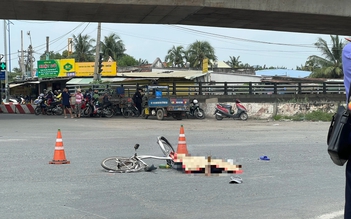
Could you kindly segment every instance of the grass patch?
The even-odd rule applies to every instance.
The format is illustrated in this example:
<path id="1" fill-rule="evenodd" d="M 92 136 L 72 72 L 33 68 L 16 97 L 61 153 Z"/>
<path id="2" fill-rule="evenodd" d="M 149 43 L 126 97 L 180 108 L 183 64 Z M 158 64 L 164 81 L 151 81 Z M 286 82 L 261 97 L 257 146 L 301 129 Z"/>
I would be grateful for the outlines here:
<path id="1" fill-rule="evenodd" d="M 272 118 L 277 121 L 282 120 L 301 121 L 331 121 L 333 114 L 334 113 L 327 113 L 319 110 L 310 113 L 304 114 L 300 113 L 293 116 L 289 116 L 277 115 Z"/>

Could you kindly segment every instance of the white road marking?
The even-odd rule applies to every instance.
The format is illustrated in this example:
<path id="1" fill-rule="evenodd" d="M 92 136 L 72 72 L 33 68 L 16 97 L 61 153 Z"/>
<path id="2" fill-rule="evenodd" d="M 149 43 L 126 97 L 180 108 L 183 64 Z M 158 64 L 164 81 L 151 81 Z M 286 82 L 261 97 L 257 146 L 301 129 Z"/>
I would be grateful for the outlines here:
<path id="1" fill-rule="evenodd" d="M 344 210 L 339 210 L 341 211 L 337 211 L 326 214 L 321 215 L 318 217 L 316 218 L 319 219 L 332 219 L 343 216 L 344 212 Z"/>

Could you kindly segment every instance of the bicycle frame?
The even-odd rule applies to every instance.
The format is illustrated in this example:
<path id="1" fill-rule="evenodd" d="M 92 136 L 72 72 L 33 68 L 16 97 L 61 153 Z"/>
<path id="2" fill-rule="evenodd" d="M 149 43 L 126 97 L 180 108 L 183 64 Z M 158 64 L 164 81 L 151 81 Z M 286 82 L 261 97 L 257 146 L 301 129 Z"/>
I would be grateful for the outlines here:
<path id="1" fill-rule="evenodd" d="M 139 143 L 134 146 L 135 150 L 135 152 L 133 156 L 129 157 L 117 157 L 119 156 L 105 158 L 101 163 L 102 167 L 107 170 L 111 171 L 120 172 L 137 172 L 148 167 L 147 163 L 142 160 L 147 159 L 166 160 L 168 165 L 172 165 L 173 163 L 173 159 L 170 155 L 175 152 L 172 146 L 166 138 L 162 136 L 157 137 L 157 142 L 161 150 L 165 156 L 141 155 L 137 155 L 136 151 L 139 147 Z"/>

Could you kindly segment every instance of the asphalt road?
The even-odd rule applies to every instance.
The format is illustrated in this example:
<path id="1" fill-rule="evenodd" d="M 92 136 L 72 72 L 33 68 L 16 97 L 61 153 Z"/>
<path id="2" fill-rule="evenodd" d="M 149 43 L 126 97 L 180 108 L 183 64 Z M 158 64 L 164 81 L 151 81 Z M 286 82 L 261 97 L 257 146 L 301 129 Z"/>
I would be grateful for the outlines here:
<path id="1" fill-rule="evenodd" d="M 47 116 L 0 114 L 0 154 L 1 158 L 0 179 L 1 185 L 0 192 L 0 218 L 52 218 L 93 218 L 237 218 L 260 219 L 264 218 L 277 219 L 285 218 L 322 219 L 342 218 L 344 201 L 344 175 L 345 167 L 339 167 L 333 164 L 326 151 L 326 136 L 329 122 L 280 122 L 256 120 L 238 121 L 227 119 L 220 121 L 213 119 L 198 120 L 192 119 L 178 121 L 171 119 L 164 120 L 115 117 L 110 119 L 106 118 L 95 118 L 65 119 L 61 116 Z M 108 173 L 100 166 L 100 162 L 106 157 L 115 155 L 130 156 L 134 153 L 134 143 L 140 143 L 139 154 L 148 155 L 163 155 L 156 142 L 156 137 L 163 134 L 176 148 L 179 135 L 180 125 L 184 125 L 187 147 L 190 154 L 198 156 L 211 156 L 215 158 L 232 159 L 243 166 L 243 173 L 239 175 L 243 180 L 243 184 L 228 184 L 232 175 L 210 176 L 185 174 L 172 169 L 158 169 L 154 172 L 126 173 Z M 53 165 L 48 163 L 53 159 L 57 130 L 61 129 L 66 158 L 72 163 L 63 165 Z M 270 162 L 258 160 L 263 154 L 270 158 Z M 163 161 L 149 160 L 146 163 L 158 165 Z"/>

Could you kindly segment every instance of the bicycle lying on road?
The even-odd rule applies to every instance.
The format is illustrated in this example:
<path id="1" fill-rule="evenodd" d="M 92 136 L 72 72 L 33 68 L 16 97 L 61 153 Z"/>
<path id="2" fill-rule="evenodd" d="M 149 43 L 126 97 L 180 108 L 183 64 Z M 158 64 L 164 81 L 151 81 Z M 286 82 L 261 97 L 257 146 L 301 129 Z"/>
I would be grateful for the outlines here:
<path id="1" fill-rule="evenodd" d="M 144 171 L 151 171 L 157 168 L 152 165 L 150 166 L 146 164 L 143 160 L 145 159 L 149 159 L 166 160 L 168 165 L 172 167 L 173 159 L 170 155 L 174 154 L 174 149 L 167 139 L 162 136 L 157 137 L 157 142 L 160 148 L 164 155 L 163 157 L 148 155 L 137 155 L 137 152 L 136 152 L 140 145 L 138 144 L 134 145 L 135 152 L 133 156 L 129 157 L 115 156 L 106 158 L 101 162 L 101 166 L 105 169 L 111 171 L 120 173 L 124 173 Z"/>

